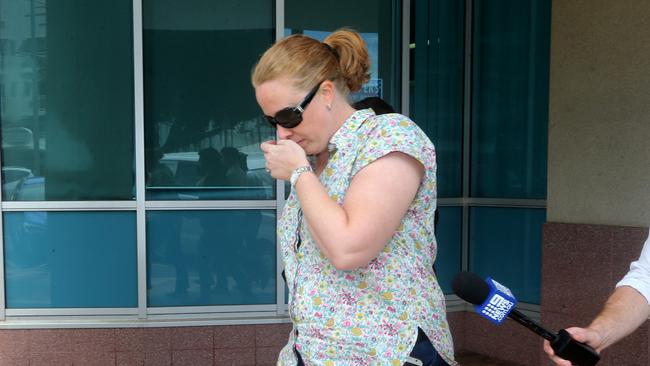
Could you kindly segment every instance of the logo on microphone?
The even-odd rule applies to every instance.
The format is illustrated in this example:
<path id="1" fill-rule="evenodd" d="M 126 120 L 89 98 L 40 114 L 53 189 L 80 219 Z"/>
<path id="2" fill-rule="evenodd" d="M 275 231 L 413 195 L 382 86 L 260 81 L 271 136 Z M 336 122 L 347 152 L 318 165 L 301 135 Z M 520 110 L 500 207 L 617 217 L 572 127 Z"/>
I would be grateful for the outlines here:
<path id="1" fill-rule="evenodd" d="M 489 295 L 486 301 L 481 305 L 476 307 L 476 311 L 481 315 L 499 326 L 503 322 L 508 315 L 515 306 L 517 301 L 508 288 L 488 277 L 486 281 L 490 289 Z"/>

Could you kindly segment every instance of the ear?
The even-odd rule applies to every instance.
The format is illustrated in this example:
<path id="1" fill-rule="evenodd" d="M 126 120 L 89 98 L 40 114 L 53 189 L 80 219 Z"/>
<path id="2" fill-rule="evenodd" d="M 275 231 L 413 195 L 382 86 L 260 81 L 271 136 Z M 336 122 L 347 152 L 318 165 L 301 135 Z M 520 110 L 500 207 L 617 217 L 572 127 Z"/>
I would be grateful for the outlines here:
<path id="1" fill-rule="evenodd" d="M 325 80 L 321 85 L 320 91 L 319 92 L 324 99 L 327 105 L 331 105 L 335 97 L 336 89 L 336 85 L 330 80 Z"/>

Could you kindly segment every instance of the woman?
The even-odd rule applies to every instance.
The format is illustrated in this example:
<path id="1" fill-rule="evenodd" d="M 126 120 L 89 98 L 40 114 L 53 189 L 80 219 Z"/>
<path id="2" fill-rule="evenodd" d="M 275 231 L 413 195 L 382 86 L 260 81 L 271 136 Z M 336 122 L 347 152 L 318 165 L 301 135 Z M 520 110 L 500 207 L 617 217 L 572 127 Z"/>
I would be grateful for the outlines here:
<path id="1" fill-rule="evenodd" d="M 294 324 L 287 346 L 280 353 L 278 365 L 391 365 L 413 364 L 436 365 L 454 365 L 452 342 L 446 319 L 444 298 L 431 267 L 436 253 L 433 225 L 436 204 L 435 155 L 433 146 L 424 133 L 407 117 L 397 114 L 375 115 L 371 109 L 357 111 L 347 102 L 348 93 L 359 90 L 369 79 L 369 59 L 365 43 L 355 31 L 341 30 L 331 34 L 323 43 L 302 35 L 294 35 L 282 40 L 265 52 L 253 71 L 252 80 L 257 100 L 267 119 L 278 131 L 279 140 L 261 143 L 267 169 L 274 178 L 291 181 L 292 189 L 278 224 L 278 230 L 289 291 L 289 312 Z"/>

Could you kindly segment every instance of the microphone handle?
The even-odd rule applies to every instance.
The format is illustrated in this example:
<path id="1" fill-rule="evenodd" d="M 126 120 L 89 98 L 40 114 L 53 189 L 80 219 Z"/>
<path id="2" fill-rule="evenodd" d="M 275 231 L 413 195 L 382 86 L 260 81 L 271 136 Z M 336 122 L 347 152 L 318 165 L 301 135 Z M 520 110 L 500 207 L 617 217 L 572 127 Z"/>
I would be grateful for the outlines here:
<path id="1" fill-rule="evenodd" d="M 557 356 L 567 360 L 571 361 L 573 365 L 582 366 L 591 366 L 595 365 L 599 362 L 600 358 L 599 354 L 594 349 L 588 345 L 574 340 L 566 330 L 562 329 L 559 332 L 557 339 L 551 342 L 551 346 Z"/>
<path id="2" fill-rule="evenodd" d="M 574 340 L 567 331 L 563 329 L 557 334 L 553 333 L 515 309 L 513 309 L 508 316 L 522 325 L 549 341 L 556 355 L 564 359 L 571 361 L 573 365 L 582 366 L 594 366 L 599 362 L 600 357 L 596 351 L 588 345 Z"/>
<path id="3" fill-rule="evenodd" d="M 518 309 L 513 309 L 508 316 L 512 319 L 534 332 L 542 337 L 547 340 L 551 342 L 555 341 L 558 337 L 558 335 L 548 330 L 525 315 L 517 310 Z"/>

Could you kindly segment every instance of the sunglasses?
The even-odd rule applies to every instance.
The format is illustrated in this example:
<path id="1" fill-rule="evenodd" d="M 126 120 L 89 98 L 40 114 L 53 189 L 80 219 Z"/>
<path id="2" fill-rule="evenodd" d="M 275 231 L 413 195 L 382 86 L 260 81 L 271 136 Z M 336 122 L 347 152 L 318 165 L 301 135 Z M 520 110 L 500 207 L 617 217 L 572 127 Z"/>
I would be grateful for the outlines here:
<path id="1" fill-rule="evenodd" d="M 302 115 L 305 109 L 315 96 L 322 82 L 319 83 L 308 93 L 300 104 L 294 107 L 287 107 L 277 112 L 274 117 L 265 115 L 264 116 L 269 123 L 275 128 L 279 125 L 284 128 L 293 128 L 299 125 L 302 121 Z"/>

